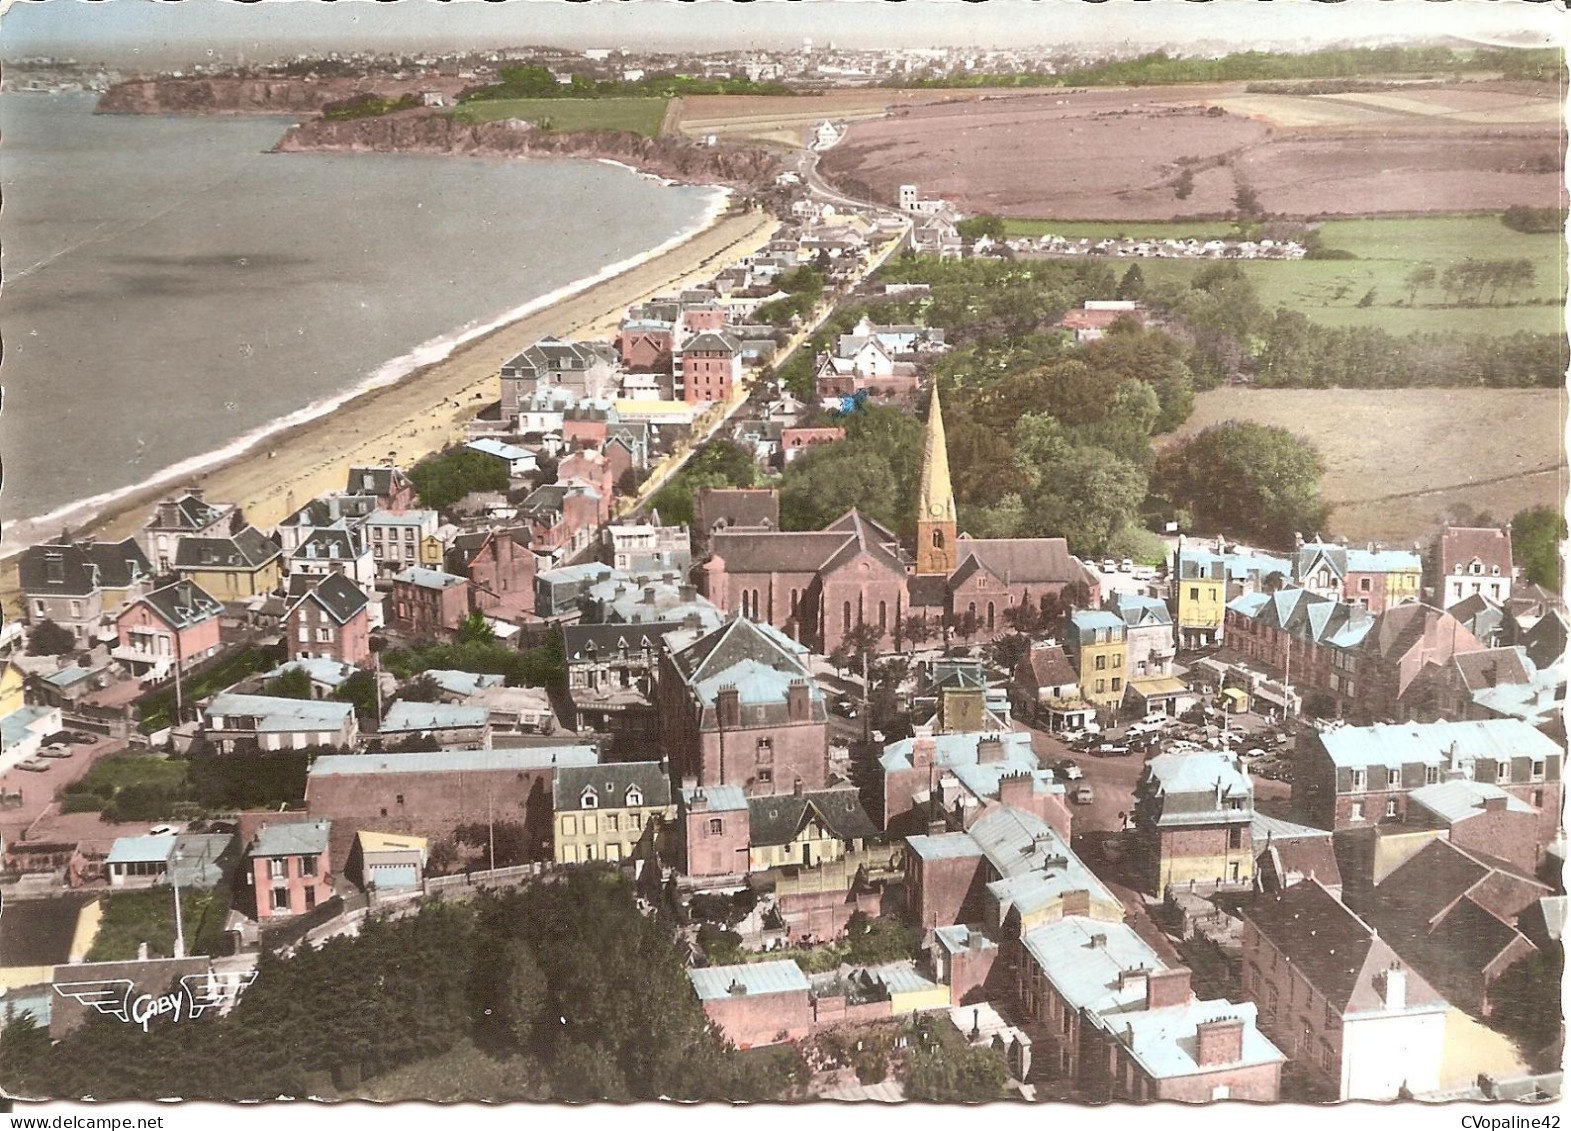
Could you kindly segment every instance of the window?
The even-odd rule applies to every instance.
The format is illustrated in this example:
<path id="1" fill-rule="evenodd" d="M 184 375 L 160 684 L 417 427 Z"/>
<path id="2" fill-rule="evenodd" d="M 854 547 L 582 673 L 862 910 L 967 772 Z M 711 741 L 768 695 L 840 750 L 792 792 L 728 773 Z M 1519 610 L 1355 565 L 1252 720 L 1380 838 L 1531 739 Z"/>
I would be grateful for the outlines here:
<path id="1" fill-rule="evenodd" d="M 1350 805 L 1349 814 L 1350 821 L 1362 821 L 1364 818 L 1364 806 L 1362 801 L 1355 801 Z"/>
<path id="2" fill-rule="evenodd" d="M 289 893 L 287 888 L 283 887 L 271 888 L 271 909 L 275 911 L 289 911 Z"/>
<path id="3" fill-rule="evenodd" d="M 636 812 L 629 814 L 629 828 L 636 831 L 642 827 L 642 815 Z"/>
<path id="4" fill-rule="evenodd" d="M 287 877 L 287 861 L 283 858 L 270 858 L 268 861 L 268 876 L 272 879 L 279 879 Z"/>
<path id="5" fill-rule="evenodd" d="M 712 818 L 708 824 L 708 831 L 710 836 L 722 835 L 723 831 L 723 820 L 718 818 Z"/>
<path id="6" fill-rule="evenodd" d="M 1200 599 L 1200 591 L 1198 587 L 1191 587 L 1189 593 L 1190 600 L 1197 601 Z"/>
<path id="7" fill-rule="evenodd" d="M 1536 789 L 1532 791 L 1531 800 L 1531 804 L 1535 807 L 1542 808 L 1544 800 L 1544 791 L 1540 789 Z"/>
<path id="8" fill-rule="evenodd" d="M 591 815 L 584 818 L 584 833 L 591 835 L 598 833 L 598 822 L 595 816 Z"/>
<path id="9" fill-rule="evenodd" d="M 1545 760 L 1539 759 L 1531 762 L 1531 768 L 1530 777 L 1532 781 L 1543 781 L 1545 777 Z"/>
<path id="10" fill-rule="evenodd" d="M 1226 809 L 1236 811 L 1242 811 L 1244 798 L 1239 797 L 1231 797 L 1227 799 Z"/>
<path id="11" fill-rule="evenodd" d="M 1095 681 L 1095 691 L 1098 693 L 1104 693 L 1106 689 L 1106 681 L 1103 679 L 1099 679 Z"/>
<path id="12" fill-rule="evenodd" d="M 773 784 L 773 773 L 771 768 L 759 768 L 756 773 L 756 780 L 761 784 Z"/>
<path id="13" fill-rule="evenodd" d="M 1324 1024 L 1327 1029 L 1335 1028 L 1339 1023 L 1340 1019 L 1339 1015 L 1328 1000 L 1325 1005 Z"/>
<path id="14" fill-rule="evenodd" d="M 848 601 L 843 604 L 843 631 L 850 632 L 852 625 L 852 604 Z"/>
<path id="15" fill-rule="evenodd" d="M 306 910 L 309 911 L 316 907 L 316 888 L 315 884 L 305 887 L 304 894 L 304 898 Z"/>
<path id="16" fill-rule="evenodd" d="M 607 832 L 619 832 L 619 819 L 618 814 L 607 814 L 605 826 Z"/>
<path id="17" fill-rule="evenodd" d="M 569 836 L 576 835 L 577 831 L 577 822 L 574 816 L 569 815 L 562 818 L 562 828 L 563 834 Z"/>
<path id="18" fill-rule="evenodd" d="M 318 870 L 318 856 L 314 854 L 308 854 L 301 857 L 301 874 L 307 876 L 312 876 L 316 874 Z"/>
<path id="19" fill-rule="evenodd" d="M 1268 1023 L 1275 1021 L 1278 1005 L 1278 992 L 1274 986 L 1268 985 L 1266 989 L 1266 998 L 1264 1011 L 1265 1019 Z"/>
<path id="20" fill-rule="evenodd" d="M 1396 799 L 1392 799 L 1387 801 L 1385 808 L 1385 818 L 1394 818 L 1398 816 L 1398 805 Z"/>
<path id="21" fill-rule="evenodd" d="M 331 642 L 333 637 L 332 628 L 326 626 L 317 628 L 317 642 Z"/>
<path id="22" fill-rule="evenodd" d="M 592 788 L 586 787 L 581 795 L 580 806 L 583 809 L 594 809 L 598 808 L 598 798 Z"/>
<path id="23" fill-rule="evenodd" d="M 1120 691 L 1122 686 L 1122 681 L 1121 677 L 1113 677 L 1111 680 L 1111 691 L 1116 692 Z"/>
<path id="24" fill-rule="evenodd" d="M 1236 827 L 1228 829 L 1228 848 L 1234 850 L 1242 848 L 1242 829 Z"/>
<path id="25" fill-rule="evenodd" d="M 1372 579 L 1366 577 L 1361 579 L 1360 580 L 1360 591 L 1367 593 L 1372 591 Z"/>
<path id="26" fill-rule="evenodd" d="M 756 763 L 763 765 L 773 764 L 773 747 L 771 738 L 762 738 L 757 741 L 756 752 Z"/>
<path id="27" fill-rule="evenodd" d="M 625 806 L 631 808 L 643 805 L 643 796 L 640 790 L 635 786 L 630 786 L 625 797 Z"/>
<path id="28" fill-rule="evenodd" d="M 1098 654 L 1095 658 L 1095 670 L 1100 671 L 1106 670 L 1107 664 L 1107 656 Z"/>
<path id="29" fill-rule="evenodd" d="M 1123 658 L 1122 654 L 1114 653 L 1112 660 L 1112 665 L 1115 669 L 1123 667 Z"/>
<path id="30" fill-rule="evenodd" d="M 1440 771 L 1438 766 L 1425 766 L 1425 785 L 1437 784 L 1440 779 Z"/>
<path id="31" fill-rule="evenodd" d="M 595 844 L 586 844 L 584 847 L 584 858 L 586 862 L 593 862 L 596 858 Z"/>
<path id="32" fill-rule="evenodd" d="M 405 801 L 404 795 L 400 793 L 395 796 L 395 800 L 396 804 L 401 806 L 404 805 Z"/>
<path id="33" fill-rule="evenodd" d="M 1363 791 L 1366 787 L 1366 771 L 1360 768 L 1351 770 L 1351 787 L 1354 792 Z"/>
<path id="34" fill-rule="evenodd" d="M 304 644 L 309 642 L 309 629 L 307 624 L 302 620 L 298 626 L 298 642 Z"/>
<path id="35" fill-rule="evenodd" d="M 1497 763 L 1497 772 L 1496 779 L 1497 783 L 1509 783 L 1511 780 L 1511 766 L 1509 761 L 1501 761 Z"/>
<path id="36" fill-rule="evenodd" d="M 1336 1069 L 1335 1062 L 1335 1054 L 1329 1042 L 1321 1041 L 1321 1059 L 1322 1067 L 1325 1071 L 1334 1073 Z"/>
<path id="37" fill-rule="evenodd" d="M 1396 789 L 1401 787 L 1401 774 L 1399 769 L 1388 769 L 1386 785 L 1388 789 Z"/>

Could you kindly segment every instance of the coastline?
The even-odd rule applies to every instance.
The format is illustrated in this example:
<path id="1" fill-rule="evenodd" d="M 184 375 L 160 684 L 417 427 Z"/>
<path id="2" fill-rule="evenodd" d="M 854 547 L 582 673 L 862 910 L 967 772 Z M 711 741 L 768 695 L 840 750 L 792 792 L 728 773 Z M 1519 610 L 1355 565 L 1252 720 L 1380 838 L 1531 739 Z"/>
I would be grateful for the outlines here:
<path id="1" fill-rule="evenodd" d="M 541 336 L 596 337 L 612 332 L 629 305 L 702 277 L 766 244 L 779 222 L 766 213 L 730 213 L 730 192 L 722 192 L 704 222 L 658 246 L 513 309 L 487 323 L 447 334 L 385 364 L 355 387 L 308 406 L 199 459 L 204 466 L 177 465 L 142 483 L 8 528 L 4 558 L 0 560 L 0 603 L 14 610 L 18 596 L 17 556 L 23 548 L 58 534 L 61 525 L 96 501 L 99 513 L 71 524 L 74 533 L 117 541 L 139 531 L 150 505 L 174 486 L 200 483 L 212 499 L 237 503 L 253 525 L 268 529 L 314 496 L 342 489 L 349 465 L 394 462 L 406 467 L 463 436 L 465 422 L 499 395 L 499 363 Z"/>

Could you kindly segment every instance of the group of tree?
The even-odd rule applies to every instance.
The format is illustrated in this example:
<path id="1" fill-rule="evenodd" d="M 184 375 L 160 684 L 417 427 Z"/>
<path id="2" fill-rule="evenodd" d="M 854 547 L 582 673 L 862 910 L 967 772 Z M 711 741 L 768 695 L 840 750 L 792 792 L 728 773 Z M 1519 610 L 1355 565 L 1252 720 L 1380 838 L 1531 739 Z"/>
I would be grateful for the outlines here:
<path id="1" fill-rule="evenodd" d="M 1527 234 L 1549 234 L 1560 235 L 1565 231 L 1566 213 L 1564 209 L 1556 207 L 1543 208 L 1520 205 L 1512 205 L 1501 214 L 1501 222 L 1510 229 Z"/>
<path id="2" fill-rule="evenodd" d="M 914 518 L 910 510 L 920 472 L 922 425 L 912 414 L 889 406 L 870 406 L 844 419 L 845 441 L 813 448 L 787 466 L 780 482 L 781 527 L 787 530 L 818 530 L 852 508 L 897 532 L 907 532 L 914 528 Z"/>
<path id="3" fill-rule="evenodd" d="M 988 213 L 982 213 L 963 219 L 956 224 L 957 231 L 963 240 L 970 242 L 985 237 L 997 242 L 1005 239 L 1007 232 L 1005 220 L 996 214 Z"/>
<path id="4" fill-rule="evenodd" d="M 757 485 L 760 475 L 759 468 L 751 453 L 739 445 L 726 440 L 712 440 L 698 449 L 682 468 L 651 496 L 650 506 L 659 512 L 663 522 L 691 526 L 694 520 L 694 494 L 704 487 L 751 487 Z"/>
<path id="5" fill-rule="evenodd" d="M 477 673 L 503 675 L 508 686 L 556 687 L 566 684 L 565 650 L 560 627 L 552 626 L 538 645 L 519 650 L 494 638 L 462 638 L 451 641 L 417 640 L 404 648 L 382 652 L 382 666 L 400 679 L 408 679 L 426 671 L 451 669 Z"/>
<path id="6" fill-rule="evenodd" d="M 427 904 L 415 915 L 397 919 L 369 918 L 357 937 L 337 937 L 286 959 L 264 953 L 255 980 L 229 1015 L 173 1024 L 156 1018 L 147 1030 L 94 1014 L 76 1032 L 51 1047 L 48 1031 L 24 1015 L 0 1032 L 0 1081 L 10 1095 L 111 1100 L 153 1096 L 251 1101 L 355 1091 L 366 1078 L 452 1051 L 464 1041 L 519 1068 L 518 1078 L 532 1082 L 527 1098 L 569 1101 L 657 1099 L 747 1101 L 779 1099 L 791 1079 L 729 1049 L 711 1028 L 688 982 L 667 921 L 638 913 L 628 882 L 610 870 L 594 870 L 465 905 Z"/>
<path id="7" fill-rule="evenodd" d="M 1321 530 L 1330 511 L 1319 493 L 1323 464 L 1314 448 L 1285 429 L 1253 423 L 1230 422 L 1210 427 L 1163 451 L 1156 461 L 1152 478 L 1154 494 L 1175 509 L 1186 511 L 1195 526 L 1279 544 L 1291 544 L 1295 534 Z"/>
<path id="8" fill-rule="evenodd" d="M 1511 522 L 1512 555 L 1522 568 L 1525 579 L 1558 594 L 1561 590 L 1562 558 L 1568 533 L 1566 520 L 1559 508 L 1540 506 L 1518 512 Z"/>
<path id="9" fill-rule="evenodd" d="M 507 467 L 503 462 L 483 453 L 460 446 L 429 458 L 414 466 L 408 475 L 415 488 L 422 506 L 438 509 L 448 508 L 472 492 L 481 491 L 506 492 L 510 485 Z"/>
<path id="10" fill-rule="evenodd" d="M 673 97 L 707 94 L 742 94 L 788 96 L 797 93 L 790 87 L 781 83 L 752 81 L 744 77 L 705 79 L 666 73 L 647 74 L 636 80 L 597 80 L 586 74 L 575 73 L 563 84 L 547 66 L 524 64 L 499 69 L 497 82 L 461 92 L 460 101 L 486 101 L 504 99 L 571 99 L 625 97 Z"/>

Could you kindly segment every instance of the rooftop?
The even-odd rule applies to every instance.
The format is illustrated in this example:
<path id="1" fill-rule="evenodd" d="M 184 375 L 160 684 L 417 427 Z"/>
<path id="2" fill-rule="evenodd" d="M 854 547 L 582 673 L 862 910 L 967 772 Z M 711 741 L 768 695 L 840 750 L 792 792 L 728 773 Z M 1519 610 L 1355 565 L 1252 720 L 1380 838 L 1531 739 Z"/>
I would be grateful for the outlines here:
<path id="1" fill-rule="evenodd" d="M 322 755 L 313 761 L 308 772 L 310 777 L 388 773 L 422 773 L 532 770 L 565 765 L 591 765 L 598 762 L 598 749 L 591 745 L 566 745 L 560 746 L 462 751 L 441 751 L 389 754 Z"/>
<path id="2" fill-rule="evenodd" d="M 795 961 L 779 960 L 688 970 L 689 979 L 701 1001 L 720 1000 L 732 997 L 754 996 L 798 992 L 805 994 L 810 990 L 810 982 Z"/>
<path id="3" fill-rule="evenodd" d="M 395 700 L 389 708 L 379 727 L 381 733 L 410 731 L 414 732 L 461 728 L 482 728 L 489 722 L 489 710 L 483 706 L 475 706 Z"/>
<path id="4" fill-rule="evenodd" d="M 1563 752 L 1558 744 L 1519 718 L 1425 723 L 1379 724 L 1368 727 L 1344 727 L 1319 733 L 1319 741 L 1336 766 L 1358 768 L 1373 766 L 1396 768 L 1412 763 L 1445 764 L 1454 755 L 1463 762 L 1476 759 L 1505 760 L 1514 757 L 1550 758 Z"/>
<path id="5" fill-rule="evenodd" d="M 311 822 L 294 822 L 262 825 L 251 844 L 250 853 L 253 857 L 283 856 L 302 854 L 319 854 L 327 851 L 331 822 L 323 820 Z"/>

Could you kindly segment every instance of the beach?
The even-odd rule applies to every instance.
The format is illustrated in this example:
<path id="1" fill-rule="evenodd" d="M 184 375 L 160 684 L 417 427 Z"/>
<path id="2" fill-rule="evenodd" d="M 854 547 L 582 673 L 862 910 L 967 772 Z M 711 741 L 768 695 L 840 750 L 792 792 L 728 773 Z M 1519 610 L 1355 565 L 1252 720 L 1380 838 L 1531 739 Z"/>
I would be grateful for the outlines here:
<path id="1" fill-rule="evenodd" d="M 464 436 L 464 423 L 499 396 L 500 363 L 543 336 L 602 338 L 611 337 L 629 305 L 704 280 L 724 266 L 764 246 L 779 223 L 768 213 L 721 214 L 665 251 L 459 345 L 444 358 L 417 369 L 395 383 L 363 393 L 326 414 L 264 438 L 256 447 L 189 477 L 186 482 L 202 485 L 209 500 L 237 503 L 250 523 L 265 532 L 315 496 L 343 490 L 349 466 L 396 464 L 406 468 Z M 119 540 L 136 535 L 156 500 L 182 485 L 174 482 L 125 495 L 75 534 L 105 540 Z M 0 563 L 0 603 L 12 617 L 19 611 L 15 557 Z"/>

